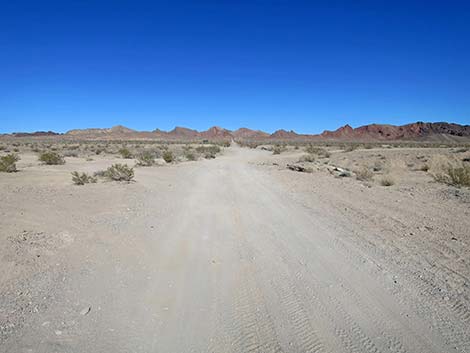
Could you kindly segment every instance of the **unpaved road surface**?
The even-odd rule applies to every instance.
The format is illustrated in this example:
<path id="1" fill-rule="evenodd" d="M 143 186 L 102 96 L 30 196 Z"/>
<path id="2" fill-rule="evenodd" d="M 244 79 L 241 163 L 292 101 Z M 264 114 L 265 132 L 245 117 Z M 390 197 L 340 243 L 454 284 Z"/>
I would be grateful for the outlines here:
<path id="1" fill-rule="evenodd" d="M 21 313 L 19 306 L 27 309 L 20 322 L 11 317 L 11 330 L 4 328 L 4 339 L 0 346 L 1 352 L 319 352 L 470 352 L 470 314 L 465 306 L 451 298 L 428 301 L 425 286 L 418 277 L 397 278 L 383 274 L 388 263 L 377 263 L 377 253 L 360 244 L 360 238 L 342 231 L 341 225 L 348 222 L 347 217 L 332 220 L 327 206 L 314 212 L 289 194 L 282 183 L 254 162 L 265 156 L 265 152 L 232 147 L 215 160 L 181 164 L 175 167 L 138 169 L 135 184 L 101 184 L 78 187 L 71 186 L 67 169 L 50 186 L 47 180 L 38 181 L 39 195 L 28 189 L 25 174 L 17 176 L 19 185 L 6 191 L 10 211 L 3 205 L 2 226 L 8 236 L 25 231 L 24 240 L 34 230 L 50 235 L 58 243 L 53 250 L 32 252 L 44 263 L 14 264 L 25 272 L 30 267 L 33 275 L 20 287 L 12 276 L 14 258 L 9 254 L 9 269 L 2 272 L 4 293 L 11 295 L 1 303 Z M 34 293 L 20 306 L 20 290 Z M 41 173 L 32 166 L 30 173 Z M 34 286 L 42 286 L 35 293 Z M 8 289 L 15 282 L 17 287 Z"/>

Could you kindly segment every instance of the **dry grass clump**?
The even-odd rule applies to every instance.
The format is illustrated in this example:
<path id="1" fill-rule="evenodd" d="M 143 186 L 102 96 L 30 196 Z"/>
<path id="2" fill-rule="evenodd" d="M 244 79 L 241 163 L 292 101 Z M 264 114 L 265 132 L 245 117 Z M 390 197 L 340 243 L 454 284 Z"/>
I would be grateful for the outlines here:
<path id="1" fill-rule="evenodd" d="M 357 180 L 364 181 L 370 181 L 373 179 L 374 173 L 366 167 L 365 166 L 358 170 L 356 170 L 354 171 Z"/>
<path id="2" fill-rule="evenodd" d="M 142 151 L 137 157 L 137 165 L 140 166 L 151 166 L 155 164 L 155 155 L 150 151 Z"/>
<path id="3" fill-rule="evenodd" d="M 42 152 L 39 157 L 39 161 L 42 162 L 47 165 L 60 165 L 65 164 L 65 160 L 62 155 L 59 154 L 55 152 Z"/>
<path id="4" fill-rule="evenodd" d="M 395 183 L 394 179 L 393 179 L 389 176 L 385 176 L 380 179 L 380 185 L 388 187 L 394 185 Z"/>
<path id="5" fill-rule="evenodd" d="M 17 171 L 16 164 L 20 159 L 16 154 L 9 154 L 4 156 L 0 157 L 0 172 L 5 172 L 9 173 Z"/>
<path id="6" fill-rule="evenodd" d="M 111 180 L 116 181 L 126 181 L 128 182 L 134 179 L 134 169 L 126 164 L 114 164 L 106 170 L 102 175 Z M 99 174 L 95 173 L 95 177 Z"/>
<path id="7" fill-rule="evenodd" d="M 442 183 L 459 187 L 463 186 L 470 187 L 470 165 L 464 163 L 464 162 L 451 158 L 447 158 L 447 161 L 441 157 L 440 161 L 438 160 L 433 166 L 431 174 L 436 181 Z"/>
<path id="8" fill-rule="evenodd" d="M 80 173 L 76 171 L 75 171 L 71 173 L 72 175 L 72 180 L 75 185 L 84 185 L 90 183 L 96 183 L 97 181 L 97 177 L 89 175 L 86 173 Z"/>

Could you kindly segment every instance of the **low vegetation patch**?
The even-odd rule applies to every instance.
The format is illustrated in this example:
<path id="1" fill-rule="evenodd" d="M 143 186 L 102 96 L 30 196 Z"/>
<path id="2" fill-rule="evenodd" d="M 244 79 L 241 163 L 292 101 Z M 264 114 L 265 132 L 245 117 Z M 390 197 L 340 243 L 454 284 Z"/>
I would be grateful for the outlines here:
<path id="1" fill-rule="evenodd" d="M 363 167 L 360 169 L 355 171 L 356 179 L 362 181 L 371 181 L 373 178 L 374 173 L 369 169 L 367 167 Z"/>
<path id="2" fill-rule="evenodd" d="M 433 174 L 434 179 L 439 182 L 458 187 L 464 186 L 466 187 L 470 187 L 470 165 L 466 165 L 462 163 L 454 162 L 455 163 L 449 162 L 445 165 L 441 166 L 441 170 Z"/>
<path id="3" fill-rule="evenodd" d="M 76 171 L 75 171 L 71 173 L 72 175 L 72 180 L 75 185 L 84 185 L 90 183 L 96 183 L 97 181 L 97 177 L 89 175 L 86 173 L 80 173 Z"/>
<path id="4" fill-rule="evenodd" d="M 61 155 L 56 152 L 42 152 L 39 157 L 39 161 L 42 162 L 47 165 L 60 165 L 65 164 L 65 160 L 62 155 Z"/>
<path id="5" fill-rule="evenodd" d="M 189 161 L 195 161 L 197 158 L 195 154 L 192 152 L 189 151 L 185 152 L 185 158 Z"/>
<path id="6" fill-rule="evenodd" d="M 320 157 L 328 158 L 330 157 L 330 153 L 324 148 L 312 145 L 308 145 L 305 149 L 305 153 L 306 152 L 311 155 L 316 155 Z"/>
<path id="7" fill-rule="evenodd" d="M 306 154 L 304 155 L 299 158 L 299 162 L 315 162 L 316 158 L 317 157 L 313 154 Z"/>
<path id="8" fill-rule="evenodd" d="M 155 157 L 153 153 L 149 151 L 144 151 L 137 156 L 137 165 L 140 166 L 151 166 L 155 164 Z"/>
<path id="9" fill-rule="evenodd" d="M 213 145 L 209 145 L 211 146 L 200 146 L 196 147 L 196 152 L 197 152 L 204 155 L 209 154 L 213 155 L 215 156 L 216 154 L 221 152 L 221 148 L 219 146 Z"/>
<path id="10" fill-rule="evenodd" d="M 166 163 L 171 163 L 173 162 L 175 158 L 173 153 L 171 151 L 167 150 L 163 152 L 162 157 Z"/>
<path id="11" fill-rule="evenodd" d="M 273 153 L 273 155 L 278 155 L 285 151 L 287 149 L 283 146 L 279 145 L 275 145 L 272 149 Z"/>
<path id="12" fill-rule="evenodd" d="M 18 162 L 20 158 L 15 154 L 10 154 L 0 157 L 0 172 L 5 172 L 9 173 L 17 171 L 16 162 Z"/>
<path id="13" fill-rule="evenodd" d="M 105 177 L 111 180 L 116 181 L 126 181 L 128 182 L 133 180 L 134 176 L 134 169 L 126 164 L 114 164 L 106 170 L 104 174 Z"/>
<path id="14" fill-rule="evenodd" d="M 121 157 L 125 159 L 129 159 L 133 158 L 133 156 L 129 149 L 125 148 L 121 148 L 119 151 L 119 154 L 121 154 Z"/>

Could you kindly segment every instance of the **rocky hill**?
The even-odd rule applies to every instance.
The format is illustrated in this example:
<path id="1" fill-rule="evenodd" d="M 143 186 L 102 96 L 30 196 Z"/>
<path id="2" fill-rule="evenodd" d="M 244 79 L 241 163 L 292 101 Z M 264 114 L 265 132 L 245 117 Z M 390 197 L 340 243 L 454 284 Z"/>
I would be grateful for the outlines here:
<path id="1" fill-rule="evenodd" d="M 217 126 L 212 127 L 205 131 L 199 131 L 183 127 L 176 127 L 170 131 L 165 131 L 158 129 L 151 131 L 137 131 L 120 125 L 109 128 L 102 128 L 80 129 L 71 130 L 64 134 L 60 134 L 53 132 L 15 133 L 2 136 L 17 137 L 47 137 L 51 138 L 58 137 L 68 139 L 101 139 L 105 140 L 132 139 L 163 139 L 187 141 L 192 140 L 223 140 L 228 141 L 232 140 L 273 141 L 305 140 L 318 141 L 359 141 L 363 142 L 386 141 L 470 141 L 470 125 L 464 125 L 442 122 L 431 123 L 417 122 L 400 126 L 383 124 L 371 124 L 354 128 L 349 125 L 345 125 L 334 131 L 325 131 L 318 135 L 299 134 L 294 131 L 278 130 L 271 134 L 258 130 L 253 130 L 246 128 L 240 128 L 233 131 Z"/>

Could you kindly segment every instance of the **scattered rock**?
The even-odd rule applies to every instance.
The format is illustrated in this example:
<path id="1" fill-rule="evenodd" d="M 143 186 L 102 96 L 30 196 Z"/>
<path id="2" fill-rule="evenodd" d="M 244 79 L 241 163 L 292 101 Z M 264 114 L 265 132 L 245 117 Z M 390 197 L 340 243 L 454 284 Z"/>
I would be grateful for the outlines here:
<path id="1" fill-rule="evenodd" d="M 90 306 L 83 308 L 80 312 L 81 315 L 84 316 L 88 314 L 91 310 L 91 306 Z"/>
<path id="2" fill-rule="evenodd" d="M 311 173 L 313 170 L 311 168 L 300 166 L 302 165 L 292 164 L 287 164 L 287 169 L 288 169 L 299 172 Z"/>
<path id="3" fill-rule="evenodd" d="M 330 173 L 337 177 L 350 177 L 352 176 L 352 172 L 346 169 L 334 166 L 332 166 L 327 167 L 327 168 Z"/>

